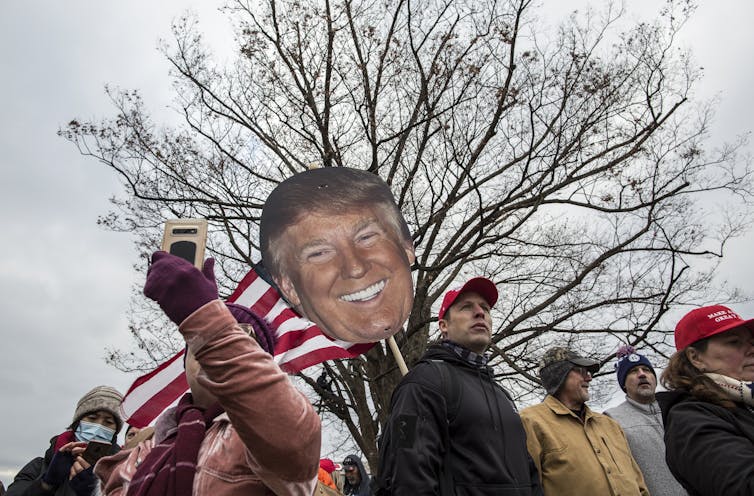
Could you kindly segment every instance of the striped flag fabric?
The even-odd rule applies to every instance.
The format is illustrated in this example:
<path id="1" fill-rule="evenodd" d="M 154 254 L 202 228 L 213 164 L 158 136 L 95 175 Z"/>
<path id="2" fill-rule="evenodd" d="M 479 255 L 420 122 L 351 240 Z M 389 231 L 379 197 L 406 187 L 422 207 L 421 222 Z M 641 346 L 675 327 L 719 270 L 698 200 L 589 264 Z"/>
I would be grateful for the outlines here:
<path id="1" fill-rule="evenodd" d="M 328 360 L 343 358 L 354 358 L 368 351 L 375 343 L 352 343 L 331 338 L 325 335 L 318 326 L 300 316 L 292 309 L 272 286 L 268 283 L 252 268 L 229 298 L 228 302 L 247 306 L 270 322 L 278 337 L 273 357 L 283 371 L 292 374 Z M 147 426 L 158 416 L 188 390 L 183 365 L 184 350 L 181 351 L 151 372 L 136 379 L 127 392 L 121 404 L 121 412 L 126 423 L 141 428 Z"/>

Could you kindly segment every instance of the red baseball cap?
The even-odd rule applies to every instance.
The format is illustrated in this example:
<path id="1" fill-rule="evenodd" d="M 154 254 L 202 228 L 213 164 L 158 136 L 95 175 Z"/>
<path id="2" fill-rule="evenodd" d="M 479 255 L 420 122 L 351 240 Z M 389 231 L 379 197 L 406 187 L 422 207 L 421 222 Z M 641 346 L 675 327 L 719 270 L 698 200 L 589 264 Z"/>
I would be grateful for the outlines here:
<path id="1" fill-rule="evenodd" d="M 736 313 L 727 307 L 720 305 L 713 305 L 696 309 L 689 312 L 680 320 L 676 326 L 674 335 L 675 339 L 676 349 L 681 350 L 694 343 L 704 338 L 728 331 L 737 327 L 747 325 L 754 330 L 754 328 L 751 324 L 754 319 L 744 320 Z"/>
<path id="2" fill-rule="evenodd" d="M 319 464 L 322 469 L 331 474 L 332 472 L 336 470 L 336 466 L 335 464 L 331 459 L 327 458 L 322 458 L 324 459 L 320 459 L 320 463 Z"/>
<path id="3" fill-rule="evenodd" d="M 447 310 L 455 301 L 460 295 L 466 292 L 474 292 L 478 294 L 487 301 L 490 307 L 494 306 L 498 298 L 498 292 L 494 283 L 488 279 L 483 277 L 476 277 L 471 279 L 458 289 L 452 289 L 445 293 L 438 315 L 438 319 L 442 320 Z"/>

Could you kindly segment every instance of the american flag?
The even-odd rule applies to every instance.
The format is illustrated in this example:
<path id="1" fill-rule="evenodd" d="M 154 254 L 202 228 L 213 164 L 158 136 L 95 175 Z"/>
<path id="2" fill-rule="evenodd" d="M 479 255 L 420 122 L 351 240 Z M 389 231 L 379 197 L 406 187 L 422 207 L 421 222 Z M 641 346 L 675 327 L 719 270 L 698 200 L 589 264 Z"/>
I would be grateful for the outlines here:
<path id="1" fill-rule="evenodd" d="M 353 358 L 368 351 L 375 343 L 356 344 L 327 337 L 314 323 L 303 318 L 290 308 L 276 290 L 252 269 L 243 279 L 227 301 L 247 306 L 270 323 L 279 337 L 274 352 L 274 359 L 284 372 L 292 374 L 328 360 L 342 358 Z M 183 365 L 183 349 L 151 372 L 135 380 L 124 397 L 121 406 L 121 413 L 126 422 L 137 427 L 147 426 L 175 401 L 188 391 Z"/>

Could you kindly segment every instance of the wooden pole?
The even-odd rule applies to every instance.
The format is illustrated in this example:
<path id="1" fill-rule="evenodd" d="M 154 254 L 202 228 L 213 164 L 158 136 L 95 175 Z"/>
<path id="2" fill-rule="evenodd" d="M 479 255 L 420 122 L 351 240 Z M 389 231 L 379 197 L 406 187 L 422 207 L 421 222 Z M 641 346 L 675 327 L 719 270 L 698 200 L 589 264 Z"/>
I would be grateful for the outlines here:
<path id="1" fill-rule="evenodd" d="M 401 373 L 404 377 L 407 374 L 408 370 L 404 359 L 393 336 L 390 336 L 387 340 L 389 346 L 393 354 L 398 366 Z"/>

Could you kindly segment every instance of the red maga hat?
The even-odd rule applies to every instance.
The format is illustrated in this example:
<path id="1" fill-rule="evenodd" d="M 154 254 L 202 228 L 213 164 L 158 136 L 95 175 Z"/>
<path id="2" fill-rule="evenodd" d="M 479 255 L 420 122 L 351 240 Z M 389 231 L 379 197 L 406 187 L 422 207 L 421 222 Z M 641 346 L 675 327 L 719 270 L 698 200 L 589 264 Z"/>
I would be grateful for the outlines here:
<path id="1" fill-rule="evenodd" d="M 319 462 L 320 467 L 328 473 L 330 474 L 334 472 L 336 470 L 336 466 L 335 464 L 331 459 L 327 458 L 322 458 L 324 459 L 320 459 L 320 464 Z"/>
<path id="2" fill-rule="evenodd" d="M 478 294 L 487 301 L 490 307 L 494 306 L 498 298 L 498 292 L 494 283 L 488 279 L 483 277 L 476 277 L 469 280 L 460 288 L 451 290 L 445 293 L 438 315 L 438 319 L 442 320 L 447 310 L 455 301 L 460 295 L 466 292 L 474 292 Z"/>
<path id="3" fill-rule="evenodd" d="M 695 309 L 689 312 L 680 320 L 676 326 L 674 335 L 675 339 L 676 349 L 681 350 L 694 343 L 704 338 L 728 331 L 737 327 L 746 325 L 754 330 L 754 326 L 750 324 L 754 319 L 744 320 L 739 315 L 723 305 L 713 305 Z"/>

